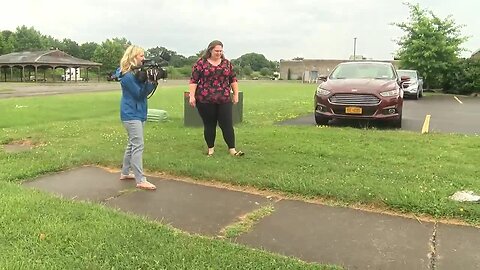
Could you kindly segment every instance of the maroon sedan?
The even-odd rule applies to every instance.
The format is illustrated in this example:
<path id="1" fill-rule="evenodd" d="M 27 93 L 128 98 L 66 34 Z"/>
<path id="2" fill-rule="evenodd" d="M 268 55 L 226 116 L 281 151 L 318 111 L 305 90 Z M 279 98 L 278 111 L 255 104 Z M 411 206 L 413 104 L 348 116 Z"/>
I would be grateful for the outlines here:
<path id="1" fill-rule="evenodd" d="M 315 96 L 315 120 L 318 125 L 326 125 L 330 119 L 340 118 L 353 119 L 365 119 L 388 120 L 396 127 L 400 128 L 402 122 L 403 91 L 402 84 L 406 77 L 401 79 L 398 75 L 395 68 L 391 63 L 379 62 L 347 62 L 337 65 L 328 77 L 320 77 L 321 82 L 316 91 Z"/>

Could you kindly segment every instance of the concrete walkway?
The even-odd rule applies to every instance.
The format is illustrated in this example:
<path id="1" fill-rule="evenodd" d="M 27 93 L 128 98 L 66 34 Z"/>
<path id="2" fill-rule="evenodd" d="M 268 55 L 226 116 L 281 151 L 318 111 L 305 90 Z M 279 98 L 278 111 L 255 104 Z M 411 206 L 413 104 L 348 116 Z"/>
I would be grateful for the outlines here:
<path id="1" fill-rule="evenodd" d="M 339 207 L 334 207 L 291 200 L 276 200 L 258 195 L 174 180 L 148 177 L 158 187 L 155 192 L 136 190 L 133 181 L 118 181 L 118 173 L 112 173 L 96 167 L 84 167 L 54 175 L 45 176 L 23 185 L 53 193 L 68 199 L 93 201 L 128 212 L 147 217 L 191 233 L 195 233 L 214 237 L 220 235 L 225 227 L 238 221 L 241 216 L 267 205 L 273 205 L 274 212 L 257 223 L 250 232 L 240 235 L 235 241 L 250 247 L 259 248 L 289 256 L 295 256 L 305 261 L 340 265 L 348 269 L 435 269 L 439 270 L 456 269 L 468 270 L 480 269 L 480 229 L 472 227 L 423 222 L 411 219 Z"/>

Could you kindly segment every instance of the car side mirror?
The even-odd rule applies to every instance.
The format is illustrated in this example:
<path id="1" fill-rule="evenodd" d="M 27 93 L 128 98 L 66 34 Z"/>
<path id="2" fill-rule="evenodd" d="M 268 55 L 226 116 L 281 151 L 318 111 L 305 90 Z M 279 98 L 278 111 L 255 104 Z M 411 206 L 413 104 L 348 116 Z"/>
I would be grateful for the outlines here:
<path id="1" fill-rule="evenodd" d="M 407 86 L 409 81 L 410 81 L 410 77 L 408 76 L 401 76 L 400 79 L 399 85 L 403 88 L 405 88 L 406 84 Z"/>
<path id="2" fill-rule="evenodd" d="M 319 81 L 325 81 L 323 82 L 327 81 L 327 75 L 322 75 L 318 76 L 318 78 Z"/>

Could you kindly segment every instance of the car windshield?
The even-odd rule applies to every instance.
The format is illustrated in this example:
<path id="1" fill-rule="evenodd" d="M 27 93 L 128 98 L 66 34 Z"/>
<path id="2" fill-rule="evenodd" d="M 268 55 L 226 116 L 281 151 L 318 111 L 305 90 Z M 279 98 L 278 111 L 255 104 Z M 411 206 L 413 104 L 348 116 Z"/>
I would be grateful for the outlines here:
<path id="1" fill-rule="evenodd" d="M 378 79 L 391 80 L 395 78 L 394 73 L 390 65 L 383 64 L 377 63 L 347 63 L 343 64 L 340 64 L 332 73 L 330 77 L 332 79 Z"/>
<path id="2" fill-rule="evenodd" d="M 397 71 L 399 76 L 407 76 L 413 79 L 416 79 L 416 72 L 412 70 L 399 70 Z"/>

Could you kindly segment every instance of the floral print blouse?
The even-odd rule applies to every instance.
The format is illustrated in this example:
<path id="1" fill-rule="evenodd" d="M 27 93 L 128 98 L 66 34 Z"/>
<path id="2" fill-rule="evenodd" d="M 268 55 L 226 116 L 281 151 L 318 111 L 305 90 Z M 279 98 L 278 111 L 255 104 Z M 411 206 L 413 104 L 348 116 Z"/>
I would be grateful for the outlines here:
<path id="1" fill-rule="evenodd" d="M 190 84 L 197 84 L 195 95 L 196 102 L 220 104 L 231 102 L 230 91 L 231 93 L 231 84 L 237 81 L 236 75 L 233 70 L 233 66 L 228 59 L 222 59 L 219 65 L 215 66 L 206 60 L 201 58 L 196 62 L 192 68 L 192 75 L 190 80 Z"/>

